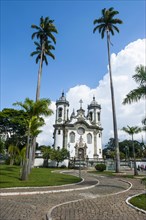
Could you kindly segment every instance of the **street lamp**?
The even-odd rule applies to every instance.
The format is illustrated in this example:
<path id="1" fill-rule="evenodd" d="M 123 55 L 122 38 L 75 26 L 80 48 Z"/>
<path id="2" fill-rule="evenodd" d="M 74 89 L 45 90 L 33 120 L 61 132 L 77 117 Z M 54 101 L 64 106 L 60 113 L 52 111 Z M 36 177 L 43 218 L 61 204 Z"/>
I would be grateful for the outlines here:
<path id="1" fill-rule="evenodd" d="M 79 152 L 79 178 L 81 178 L 81 156 L 82 152 L 80 150 Z"/>

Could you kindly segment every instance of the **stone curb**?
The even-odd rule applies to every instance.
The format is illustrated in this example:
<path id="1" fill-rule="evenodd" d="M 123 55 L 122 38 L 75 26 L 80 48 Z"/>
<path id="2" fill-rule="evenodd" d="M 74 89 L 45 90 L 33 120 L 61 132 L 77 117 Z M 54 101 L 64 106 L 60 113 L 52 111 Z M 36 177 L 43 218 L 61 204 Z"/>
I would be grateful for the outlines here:
<path id="1" fill-rule="evenodd" d="M 63 192 L 68 192 L 82 190 L 90 189 L 94 187 L 99 184 L 99 181 L 97 181 L 97 183 L 91 186 L 77 188 L 67 189 L 54 190 L 42 191 L 26 192 L 12 192 L 0 193 L 0 196 L 9 196 L 24 195 L 31 195 L 40 194 L 44 194 Z M 84 178 L 83 180 L 79 183 L 84 182 Z M 71 185 L 73 185 L 72 183 Z"/>
<path id="2" fill-rule="evenodd" d="M 133 205 L 129 202 L 130 199 L 143 194 L 146 194 L 145 190 L 144 193 L 140 193 L 127 198 L 126 201 L 127 205 L 131 206 L 133 208 L 146 214 L 146 211 L 137 207 Z"/>

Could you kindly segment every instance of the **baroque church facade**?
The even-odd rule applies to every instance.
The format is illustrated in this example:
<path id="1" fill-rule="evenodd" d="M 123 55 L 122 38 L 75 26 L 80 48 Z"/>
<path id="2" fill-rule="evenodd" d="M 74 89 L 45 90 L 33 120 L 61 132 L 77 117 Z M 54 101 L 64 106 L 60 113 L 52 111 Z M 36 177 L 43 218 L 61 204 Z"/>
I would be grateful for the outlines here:
<path id="1" fill-rule="evenodd" d="M 62 96 L 56 102 L 56 117 L 54 127 L 54 147 L 55 149 L 59 149 L 66 148 L 70 153 L 70 159 L 81 159 L 86 161 L 87 159 L 90 160 L 95 160 L 102 159 L 102 129 L 100 120 L 101 108 L 101 107 L 97 102 L 94 97 L 90 104 L 88 105 L 87 110 L 87 115 L 85 115 L 85 111 L 82 107 L 82 100 L 80 100 L 80 107 L 75 114 L 74 109 L 73 111 L 69 118 L 69 103 L 63 93 L 62 92 Z"/>

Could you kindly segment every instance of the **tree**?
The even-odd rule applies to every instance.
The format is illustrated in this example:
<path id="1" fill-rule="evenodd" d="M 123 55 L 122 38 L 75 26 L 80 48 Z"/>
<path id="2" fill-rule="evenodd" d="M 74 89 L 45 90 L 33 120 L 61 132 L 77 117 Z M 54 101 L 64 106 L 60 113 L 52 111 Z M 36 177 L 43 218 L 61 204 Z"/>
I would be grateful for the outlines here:
<path id="1" fill-rule="evenodd" d="M 20 152 L 20 166 L 23 166 L 25 161 L 26 149 L 26 147 L 23 147 Z"/>
<path id="2" fill-rule="evenodd" d="M 10 165 L 13 165 L 15 161 L 19 156 L 20 155 L 20 151 L 18 147 L 13 145 L 11 145 L 8 147 L 8 151 L 10 158 Z"/>
<path id="3" fill-rule="evenodd" d="M 55 49 L 55 47 L 51 45 L 51 41 L 47 39 L 51 39 L 56 45 L 56 40 L 53 34 L 54 33 L 58 33 L 56 28 L 54 24 L 54 20 L 50 20 L 49 17 L 43 18 L 42 16 L 40 19 L 40 24 L 39 26 L 35 25 L 31 25 L 32 28 L 37 30 L 32 35 L 32 39 L 36 38 L 39 39 L 39 42 L 34 42 L 36 46 L 36 51 L 31 53 L 31 56 L 37 55 L 36 62 L 37 64 L 40 59 L 38 74 L 38 77 L 36 95 L 36 101 L 39 100 L 40 96 L 40 89 L 42 70 L 44 60 L 47 66 L 48 64 L 47 57 L 46 57 L 47 55 L 55 59 L 55 56 L 50 51 Z"/>
<path id="4" fill-rule="evenodd" d="M 135 82 L 139 84 L 139 86 L 135 89 L 134 89 L 128 93 L 123 101 L 124 106 L 126 104 L 131 104 L 131 103 L 140 101 L 141 99 L 145 99 L 146 101 L 146 66 L 140 65 L 138 66 L 137 66 L 135 70 L 136 74 L 132 77 L 135 81 Z M 142 121 L 143 126 L 143 130 L 146 131 L 146 115 Z"/>
<path id="5" fill-rule="evenodd" d="M 134 175 L 138 175 L 138 173 L 136 165 L 136 159 L 135 152 L 134 139 L 133 138 L 134 134 L 136 134 L 140 132 L 141 132 L 141 128 L 137 127 L 138 126 L 133 127 L 127 126 L 128 127 L 123 127 L 122 130 L 129 134 L 129 136 L 130 134 L 132 138 L 132 142 L 133 154 L 134 168 Z"/>
<path id="6" fill-rule="evenodd" d="M 50 159 L 52 150 L 50 146 L 46 147 L 48 146 L 44 146 L 41 148 L 42 154 L 43 152 L 44 163 L 44 167 L 48 167 L 48 160 Z"/>
<path id="7" fill-rule="evenodd" d="M 11 145 L 18 146 L 20 150 L 21 149 L 26 145 L 26 128 L 25 121 L 27 117 L 27 115 L 23 110 L 19 110 L 11 109 L 5 108 L 7 109 L 3 109 L 0 113 L 0 132 L 1 138 L 2 136 L 5 141 L 5 148 L 8 148 L 10 144 Z"/>
<path id="8" fill-rule="evenodd" d="M 30 152 L 36 149 L 32 149 L 31 145 L 35 146 L 32 143 L 33 138 L 38 136 L 37 135 L 41 132 L 39 129 L 41 126 L 45 124 L 44 119 L 43 120 L 42 116 L 48 116 L 52 114 L 53 113 L 51 109 L 49 109 L 49 106 L 51 103 L 49 99 L 41 99 L 36 102 L 33 101 L 28 98 L 26 98 L 24 102 L 25 103 L 19 102 L 14 103 L 14 105 L 16 105 L 21 106 L 28 116 L 26 120 L 27 134 L 26 156 L 22 172 L 21 180 L 27 180 L 28 178 L 29 170 L 32 159 L 30 155 L 34 155 Z"/>
<path id="9" fill-rule="evenodd" d="M 105 34 L 106 32 L 107 40 L 108 57 L 109 69 L 110 81 L 111 95 L 112 107 L 113 119 L 114 137 L 115 141 L 116 157 L 116 171 L 117 173 L 120 172 L 120 161 L 119 148 L 118 137 L 117 126 L 116 113 L 114 97 L 114 90 L 113 86 L 112 73 L 110 55 L 110 32 L 113 36 L 114 35 L 114 31 L 120 32 L 116 25 L 117 24 L 121 24 L 123 23 L 122 20 L 118 19 L 119 18 L 115 18 L 114 19 L 115 15 L 119 14 L 119 12 L 114 10 L 114 8 L 112 7 L 108 9 L 104 8 L 102 11 L 102 17 L 99 18 L 94 20 L 94 25 L 96 25 L 97 26 L 93 29 L 93 33 L 94 33 L 98 30 L 103 40 Z"/>
<path id="10" fill-rule="evenodd" d="M 59 149 L 53 149 L 51 155 L 51 160 L 53 160 L 57 162 L 57 168 L 59 166 L 59 162 L 61 162 L 68 158 L 69 156 L 69 151 L 68 153 L 67 149 L 63 148 L 61 150 Z"/>
<path id="11" fill-rule="evenodd" d="M 127 94 L 125 99 L 123 101 L 124 106 L 126 104 L 130 104 L 134 102 L 138 102 L 139 100 L 144 98 L 145 100 L 146 98 L 146 66 L 140 65 L 138 66 L 137 66 L 135 70 L 136 74 L 131 77 L 140 85 L 135 89 L 134 89 Z"/>
<path id="12" fill-rule="evenodd" d="M 5 148 L 4 143 L 5 143 L 3 138 L 0 136 L 0 155 L 4 155 L 5 153 Z"/>

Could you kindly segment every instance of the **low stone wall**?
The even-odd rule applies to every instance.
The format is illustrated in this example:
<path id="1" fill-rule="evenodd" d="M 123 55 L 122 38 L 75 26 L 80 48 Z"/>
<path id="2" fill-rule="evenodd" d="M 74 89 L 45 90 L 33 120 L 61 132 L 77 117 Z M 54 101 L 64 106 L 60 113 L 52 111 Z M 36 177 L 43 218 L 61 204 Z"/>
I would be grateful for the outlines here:
<path id="1" fill-rule="evenodd" d="M 44 160 L 43 158 L 35 158 L 34 165 L 34 167 L 38 167 L 43 166 Z"/>

